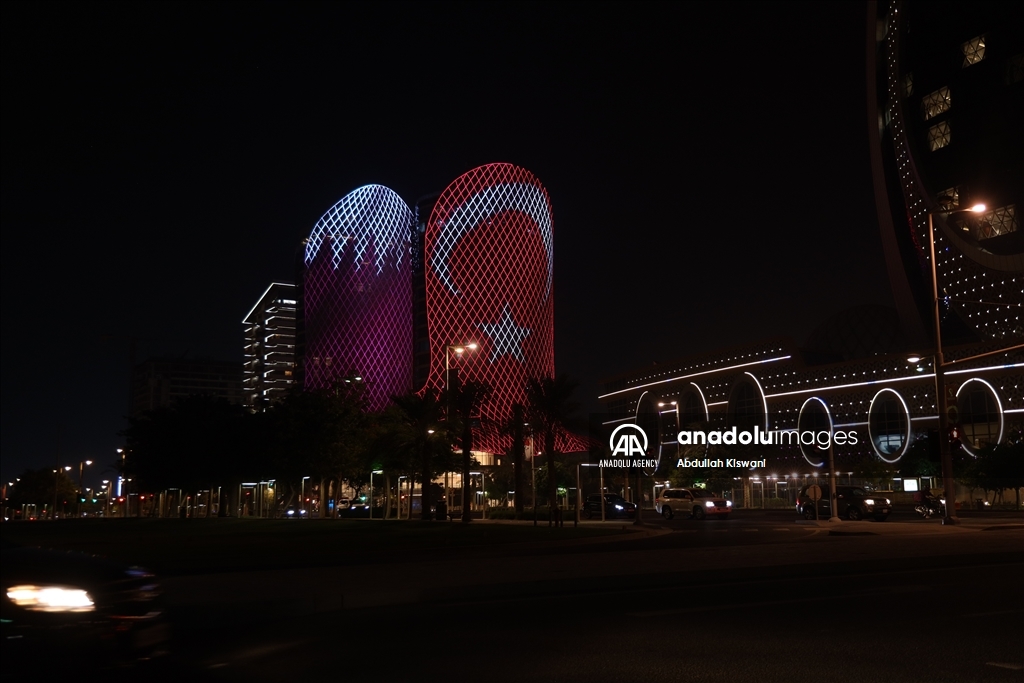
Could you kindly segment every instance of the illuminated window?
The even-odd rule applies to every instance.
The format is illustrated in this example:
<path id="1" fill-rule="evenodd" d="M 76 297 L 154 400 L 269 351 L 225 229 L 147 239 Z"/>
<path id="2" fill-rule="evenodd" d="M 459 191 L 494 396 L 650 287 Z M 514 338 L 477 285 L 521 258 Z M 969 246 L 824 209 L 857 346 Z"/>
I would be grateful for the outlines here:
<path id="1" fill-rule="evenodd" d="M 876 454 L 887 462 L 896 462 L 909 448 L 910 429 L 910 417 L 905 401 L 899 393 L 891 389 L 883 389 L 876 394 L 869 407 L 869 437 Z"/>
<path id="2" fill-rule="evenodd" d="M 913 73 L 909 73 L 904 76 L 903 82 L 903 91 L 904 97 L 910 97 L 913 93 Z"/>
<path id="3" fill-rule="evenodd" d="M 978 216 L 965 216 L 965 223 L 976 240 L 980 241 L 1016 232 L 1018 228 L 1015 205 L 1007 205 L 984 213 Z"/>
<path id="4" fill-rule="evenodd" d="M 931 152 L 949 146 L 950 140 L 950 127 L 948 121 L 942 121 L 928 129 L 928 141 Z"/>
<path id="5" fill-rule="evenodd" d="M 985 36 L 980 36 L 962 44 L 961 48 L 964 55 L 963 67 L 967 67 L 982 61 L 985 57 Z"/>
<path id="6" fill-rule="evenodd" d="M 950 92 L 948 87 L 943 87 L 935 91 L 926 95 L 922 99 L 922 107 L 925 120 L 928 120 L 940 114 L 949 110 L 951 106 Z"/>
<path id="7" fill-rule="evenodd" d="M 957 407 L 960 415 L 961 431 L 960 441 L 972 455 L 976 455 L 981 448 L 998 443 L 1003 429 L 1003 421 L 998 399 L 990 385 L 982 380 L 972 379 L 964 383 L 957 394 Z"/>

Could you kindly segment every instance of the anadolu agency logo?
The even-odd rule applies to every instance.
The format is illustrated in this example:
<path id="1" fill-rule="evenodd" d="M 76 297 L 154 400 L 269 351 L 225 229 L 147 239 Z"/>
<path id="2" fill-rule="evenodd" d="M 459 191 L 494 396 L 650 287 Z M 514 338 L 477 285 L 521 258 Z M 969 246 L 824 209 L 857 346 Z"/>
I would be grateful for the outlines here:
<path id="1" fill-rule="evenodd" d="M 615 428 L 612 432 L 609 439 L 609 446 L 611 450 L 611 459 L 604 459 L 599 462 L 600 467 L 623 468 L 640 468 L 654 472 L 658 466 L 658 458 L 648 458 L 649 439 L 644 429 L 635 424 L 625 423 Z"/>

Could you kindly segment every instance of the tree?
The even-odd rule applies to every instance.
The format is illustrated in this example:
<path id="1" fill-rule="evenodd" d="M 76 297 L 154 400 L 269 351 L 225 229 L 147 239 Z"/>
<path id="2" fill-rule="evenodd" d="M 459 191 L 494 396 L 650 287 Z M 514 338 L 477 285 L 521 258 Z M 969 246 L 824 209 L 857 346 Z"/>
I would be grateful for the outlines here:
<path id="1" fill-rule="evenodd" d="M 55 498 L 58 505 L 75 497 L 78 491 L 77 484 L 63 469 L 58 469 L 56 473 L 52 467 L 44 467 L 34 470 L 28 469 L 23 472 L 8 492 L 8 499 L 4 504 L 12 508 L 19 508 L 24 505 L 36 505 L 40 511 L 52 505 Z M 55 511 L 51 511 L 51 518 Z"/>
<path id="2" fill-rule="evenodd" d="M 576 414 L 580 405 L 572 399 L 578 385 L 576 381 L 563 374 L 556 377 L 529 378 L 527 385 L 527 395 L 528 399 L 527 414 L 528 420 L 535 434 L 542 436 L 549 474 L 557 472 L 556 461 L 556 438 L 558 434 L 568 432 L 577 422 Z M 561 526 L 562 522 L 560 512 L 557 506 L 557 476 L 548 476 L 547 481 L 549 503 L 551 514 L 551 523 Z"/>
<path id="3" fill-rule="evenodd" d="M 449 391 L 451 395 L 446 397 L 446 403 L 453 408 L 459 425 L 451 424 L 452 429 L 458 428 L 461 433 L 462 463 L 462 522 L 468 524 L 471 520 L 470 505 L 471 501 L 469 483 L 472 462 L 473 428 L 473 421 L 479 419 L 480 409 L 489 399 L 492 392 L 491 386 L 487 383 L 473 380 L 465 382 L 452 387 Z M 449 418 L 449 423 L 454 422 Z"/>
<path id="4" fill-rule="evenodd" d="M 443 406 L 433 389 L 428 389 L 421 394 L 412 393 L 391 397 L 396 409 L 390 413 L 391 419 L 387 422 L 394 428 L 392 443 L 394 449 L 407 454 L 407 461 L 418 465 L 421 484 L 421 520 L 431 520 L 431 483 L 436 475 L 446 469 L 451 463 L 452 448 L 446 425 L 441 422 Z"/>
<path id="5" fill-rule="evenodd" d="M 514 402 L 511 416 L 502 427 L 502 434 L 511 437 L 512 441 L 510 452 L 512 463 L 512 483 L 514 494 L 514 506 L 517 516 L 522 514 L 524 506 L 523 471 L 525 456 L 526 413 L 524 405 Z"/>
<path id="6" fill-rule="evenodd" d="M 322 496 L 327 479 L 337 479 L 339 485 L 346 477 L 359 478 L 368 473 L 368 449 L 364 393 L 364 386 L 360 382 L 340 381 L 330 387 L 311 391 L 294 391 L 265 412 L 265 436 L 266 464 L 278 478 L 291 483 L 293 497 L 295 483 L 308 476 L 321 482 L 319 486 Z"/>

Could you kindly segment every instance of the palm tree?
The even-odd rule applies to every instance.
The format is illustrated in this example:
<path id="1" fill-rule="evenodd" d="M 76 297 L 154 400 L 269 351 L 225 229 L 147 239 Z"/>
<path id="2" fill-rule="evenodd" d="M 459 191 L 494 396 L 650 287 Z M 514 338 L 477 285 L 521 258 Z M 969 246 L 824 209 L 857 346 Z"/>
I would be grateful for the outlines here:
<path id="1" fill-rule="evenodd" d="M 527 414 L 533 432 L 542 436 L 544 450 L 547 456 L 547 476 L 551 521 L 561 526 L 561 517 L 557 505 L 557 486 L 555 472 L 556 450 L 556 435 L 567 432 L 576 421 L 575 415 L 580 405 L 571 398 L 578 385 L 576 381 L 563 374 L 556 377 L 529 378 L 527 386 L 528 401 Z"/>
<path id="2" fill-rule="evenodd" d="M 487 382 L 468 381 L 452 387 L 451 394 L 446 403 L 452 407 L 461 427 L 461 443 L 463 456 L 462 471 L 462 522 L 467 523 L 471 522 L 470 507 L 471 498 L 469 487 L 470 471 L 472 459 L 471 452 L 473 443 L 472 424 L 474 417 L 479 415 L 481 406 L 487 402 L 492 392 L 491 386 Z"/>
<path id="3" fill-rule="evenodd" d="M 396 445 L 401 450 L 407 450 L 409 455 L 419 468 L 421 487 L 421 519 L 426 521 L 431 519 L 431 494 L 430 485 L 437 471 L 438 462 L 449 459 L 442 456 L 451 454 L 450 440 L 445 438 L 440 422 L 443 411 L 443 405 L 440 401 L 436 392 L 428 388 L 423 394 L 409 393 L 391 398 L 397 409 L 399 432 Z"/>

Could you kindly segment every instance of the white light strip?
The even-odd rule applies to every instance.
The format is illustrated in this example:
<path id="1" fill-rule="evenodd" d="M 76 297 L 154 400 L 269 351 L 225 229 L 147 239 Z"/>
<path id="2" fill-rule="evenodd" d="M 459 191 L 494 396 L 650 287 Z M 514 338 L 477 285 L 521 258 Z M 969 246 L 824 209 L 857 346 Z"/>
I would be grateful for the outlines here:
<path id="1" fill-rule="evenodd" d="M 1015 413 L 1024 413 L 1024 409 L 1010 409 L 1004 411 L 1004 414 Z"/>
<path id="2" fill-rule="evenodd" d="M 771 398 L 838 389 L 896 382 L 912 380 L 917 380 L 929 378 L 933 378 L 935 374 L 919 374 L 914 376 L 877 380 L 839 385 L 823 386 L 808 389 L 785 392 L 768 395 L 766 398 Z"/>
<path id="3" fill-rule="evenodd" d="M 601 399 L 625 392 L 642 389 L 664 383 L 733 370 L 776 361 L 791 359 L 790 355 L 785 356 L 754 361 L 737 365 L 725 367 L 689 374 L 636 386 L 597 396 Z"/>
<path id="4" fill-rule="evenodd" d="M 1005 365 L 984 367 L 980 368 L 971 368 L 959 370 L 944 371 L 945 375 L 959 374 L 986 371 L 991 370 L 1008 369 L 1024 367 L 1024 363 L 1017 363 Z"/>
<path id="5" fill-rule="evenodd" d="M 295 287 L 295 285 L 290 283 L 286 283 L 272 282 L 260 297 L 257 302 L 253 307 L 246 315 L 243 319 L 242 323 L 244 324 L 248 322 L 249 317 L 257 308 L 269 291 L 275 286 Z"/>

